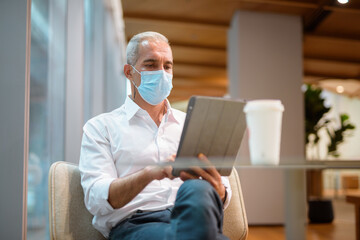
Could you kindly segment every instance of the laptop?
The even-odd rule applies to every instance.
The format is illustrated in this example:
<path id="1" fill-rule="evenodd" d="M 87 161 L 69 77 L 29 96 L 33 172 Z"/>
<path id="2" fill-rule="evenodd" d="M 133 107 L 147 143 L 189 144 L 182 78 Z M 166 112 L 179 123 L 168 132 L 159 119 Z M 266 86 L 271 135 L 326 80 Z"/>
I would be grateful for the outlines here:
<path id="1" fill-rule="evenodd" d="M 246 119 L 243 110 L 245 104 L 245 100 L 234 100 L 222 98 L 201 96 L 194 96 L 190 98 L 187 109 L 187 113 L 179 145 L 175 161 L 173 165 L 173 175 L 178 177 L 181 171 L 187 171 L 192 172 L 189 168 L 192 166 L 206 167 L 206 165 L 197 158 L 198 154 L 203 153 L 211 162 L 222 176 L 226 176 L 230 175 L 246 129 Z"/>

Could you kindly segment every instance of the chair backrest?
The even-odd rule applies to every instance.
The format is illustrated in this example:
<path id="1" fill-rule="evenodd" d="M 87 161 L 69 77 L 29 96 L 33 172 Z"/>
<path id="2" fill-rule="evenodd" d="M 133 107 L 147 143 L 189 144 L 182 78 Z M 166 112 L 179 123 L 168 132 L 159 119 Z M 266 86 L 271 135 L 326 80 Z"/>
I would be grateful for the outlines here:
<path id="1" fill-rule="evenodd" d="M 59 161 L 55 163 L 50 167 L 49 178 L 49 206 L 50 228 L 50 236 L 51 240 L 80 240 L 84 239 L 101 240 L 105 239 L 99 232 L 92 227 L 92 216 L 87 210 L 84 204 L 84 196 L 80 181 L 80 173 L 77 165 L 71 163 Z M 229 178 L 233 194 L 229 207 L 225 210 L 224 225 L 224 234 L 232 240 L 241 240 L 246 239 L 248 231 L 247 221 L 241 189 L 240 183 L 237 172 L 234 168 Z"/>
<path id="2" fill-rule="evenodd" d="M 248 233 L 248 224 L 247 219 L 244 202 L 242 194 L 241 186 L 240 181 L 237 170 L 234 167 L 229 177 L 229 180 L 232 191 L 232 197 L 229 206 L 225 209 L 224 214 L 223 233 L 232 240 L 246 240 Z"/>
<path id="3" fill-rule="evenodd" d="M 66 162 L 59 161 L 51 165 L 49 173 L 49 202 L 50 240 L 102 240 L 106 239 L 92 226 L 92 216 L 85 207 L 83 190 L 81 186 L 80 172 L 77 165 Z"/>

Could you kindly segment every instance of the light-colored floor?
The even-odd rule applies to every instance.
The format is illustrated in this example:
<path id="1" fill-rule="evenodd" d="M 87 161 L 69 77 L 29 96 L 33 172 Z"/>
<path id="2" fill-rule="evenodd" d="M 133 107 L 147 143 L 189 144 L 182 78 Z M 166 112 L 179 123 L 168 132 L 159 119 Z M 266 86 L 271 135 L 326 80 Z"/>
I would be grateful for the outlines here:
<path id="1" fill-rule="evenodd" d="M 306 240 L 355 240 L 355 216 L 354 205 L 345 202 L 345 198 L 340 196 L 340 197 L 333 199 L 334 216 L 334 221 L 329 224 L 308 224 L 307 229 Z M 283 226 L 249 226 L 249 231 L 248 240 L 281 240 L 285 239 L 285 232 Z"/>

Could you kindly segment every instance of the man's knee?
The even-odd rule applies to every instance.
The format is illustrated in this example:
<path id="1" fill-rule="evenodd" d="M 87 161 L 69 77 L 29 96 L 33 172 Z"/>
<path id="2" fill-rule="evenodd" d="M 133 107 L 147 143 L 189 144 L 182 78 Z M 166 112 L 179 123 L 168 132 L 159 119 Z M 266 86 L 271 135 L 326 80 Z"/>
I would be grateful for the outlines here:
<path id="1" fill-rule="evenodd" d="M 204 180 L 186 180 L 179 189 L 173 212 L 172 218 L 175 219 L 172 223 L 177 223 L 176 229 L 177 235 L 184 236 L 184 239 L 216 239 L 218 235 L 222 233 L 222 206 L 221 201 L 217 193 L 210 183 Z M 189 237 L 190 232 L 192 237 Z M 183 239 L 180 236 L 179 239 Z"/>
<path id="2" fill-rule="evenodd" d="M 212 193 L 214 190 L 212 186 L 207 181 L 196 179 L 192 179 L 194 180 L 188 180 L 184 182 L 181 186 L 179 190 L 180 194 L 182 192 L 201 193 Z"/>
<path id="3" fill-rule="evenodd" d="M 204 180 L 200 180 L 197 179 L 193 180 L 188 180 L 183 183 L 178 192 L 178 197 L 188 199 L 186 200 L 195 199 L 193 200 L 203 206 L 207 203 L 210 203 L 212 198 L 213 201 L 217 201 L 218 196 L 217 193 L 210 183 Z"/>

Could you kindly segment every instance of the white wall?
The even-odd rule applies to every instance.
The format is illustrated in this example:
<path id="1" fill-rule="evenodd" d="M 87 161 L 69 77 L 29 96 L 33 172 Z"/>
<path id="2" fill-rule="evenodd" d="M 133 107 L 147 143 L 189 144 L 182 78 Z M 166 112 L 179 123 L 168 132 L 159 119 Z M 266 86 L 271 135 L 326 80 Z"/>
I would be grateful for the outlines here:
<path id="1" fill-rule="evenodd" d="M 280 99 L 286 108 L 283 117 L 281 152 L 281 162 L 290 161 L 296 161 L 293 159 L 304 159 L 304 120 L 303 97 L 301 90 L 303 76 L 302 57 L 302 26 L 300 17 L 294 16 L 238 11 L 233 18 L 228 36 L 228 70 L 230 82 L 229 91 L 232 98 L 253 99 Z M 305 204 L 305 180 L 301 181 L 303 173 L 283 174 L 282 170 L 239 169 L 249 224 L 273 224 L 284 223 L 284 215 L 283 206 L 287 204 L 284 200 L 291 201 L 290 196 L 300 196 L 300 205 L 300 210 L 304 210 Z M 287 182 L 296 181 L 296 193 L 284 197 L 284 188 L 292 187 L 284 183 L 284 176 Z M 249 158 L 247 150 L 241 153 L 241 158 Z M 305 216 L 301 215 L 303 221 Z M 300 222 L 300 226 L 305 224 Z M 298 212 L 295 214 L 303 214 Z"/>

